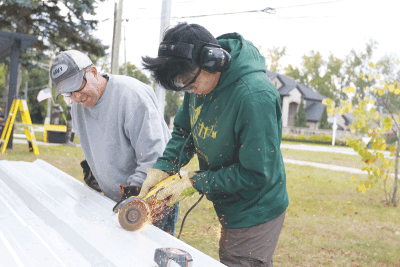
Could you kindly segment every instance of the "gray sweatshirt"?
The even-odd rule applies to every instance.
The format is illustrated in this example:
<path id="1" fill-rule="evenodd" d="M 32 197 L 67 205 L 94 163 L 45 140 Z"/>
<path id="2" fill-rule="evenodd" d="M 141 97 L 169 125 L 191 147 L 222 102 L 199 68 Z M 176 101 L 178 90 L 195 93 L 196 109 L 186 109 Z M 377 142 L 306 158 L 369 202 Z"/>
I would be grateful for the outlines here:
<path id="1" fill-rule="evenodd" d="M 121 198 L 119 185 L 134 185 L 141 186 L 146 177 L 146 169 L 152 168 L 158 157 L 162 155 L 165 147 L 171 135 L 157 105 L 154 91 L 151 87 L 131 77 L 107 74 L 109 78 L 105 91 L 99 101 L 93 107 L 85 107 L 79 104 L 73 103 L 72 110 L 73 129 L 79 138 L 83 153 L 100 187 L 106 196 L 116 201 Z"/>

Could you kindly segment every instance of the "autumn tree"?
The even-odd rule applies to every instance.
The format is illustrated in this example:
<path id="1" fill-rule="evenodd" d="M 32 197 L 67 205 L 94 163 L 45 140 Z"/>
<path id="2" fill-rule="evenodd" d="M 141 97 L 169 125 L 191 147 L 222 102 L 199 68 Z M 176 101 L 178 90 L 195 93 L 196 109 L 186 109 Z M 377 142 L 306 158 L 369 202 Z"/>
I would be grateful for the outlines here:
<path id="1" fill-rule="evenodd" d="M 283 48 L 277 47 L 268 48 L 266 59 L 267 60 L 266 69 L 269 71 L 273 72 L 277 72 L 281 71 L 281 67 L 280 62 L 281 58 L 288 54 L 286 54 L 286 47 L 284 46 Z"/>
<path id="2" fill-rule="evenodd" d="M 351 126 L 351 131 L 362 135 L 367 134 L 370 138 L 371 149 L 368 149 L 366 144 L 361 141 L 361 138 L 348 138 L 348 144 L 361 156 L 361 160 L 367 164 L 367 165 L 361 169 L 368 172 L 368 180 L 359 181 L 356 190 L 364 193 L 368 188 L 372 188 L 382 182 L 386 205 L 392 204 L 396 207 L 398 199 L 397 192 L 399 166 L 398 165 L 400 149 L 399 143 L 400 123 L 400 110 L 398 106 L 394 105 L 392 101 L 398 97 L 400 93 L 400 85 L 398 81 L 391 82 L 385 78 L 383 69 L 377 67 L 371 61 L 365 69 L 369 74 L 361 72 L 360 78 L 365 86 L 362 90 L 363 92 L 363 97 L 361 97 L 360 90 L 357 90 L 351 86 L 344 88 L 344 92 L 357 98 L 358 102 L 354 105 L 351 99 L 340 101 L 340 105 L 336 106 L 334 101 L 330 99 L 326 99 L 322 102 L 328 106 L 328 112 L 333 113 L 338 112 L 340 116 L 348 112 L 352 113 L 356 119 Z M 385 138 L 387 134 L 393 134 L 397 141 L 395 145 L 388 148 Z M 382 109 L 376 109 L 376 102 L 380 101 Z M 384 152 L 388 149 L 390 152 L 390 157 Z"/>
<path id="3" fill-rule="evenodd" d="M 345 75 L 343 78 L 344 88 L 349 87 L 353 87 L 355 90 L 355 95 L 352 99 L 352 104 L 357 104 L 360 100 L 365 98 L 367 90 L 364 89 L 371 87 L 375 83 L 374 79 L 368 79 L 368 77 L 371 77 L 370 74 L 374 77 L 372 72 L 368 65 L 372 59 L 373 53 L 377 46 L 377 42 L 371 39 L 366 43 L 365 51 L 357 51 L 353 48 L 350 52 L 346 57 L 345 62 L 345 69 L 344 71 Z"/>
<path id="4" fill-rule="evenodd" d="M 320 53 L 313 50 L 302 57 L 301 68 L 295 67 L 290 64 L 285 69 L 285 75 L 302 84 L 317 91 L 319 93 L 329 98 L 334 99 L 338 98 L 337 95 L 339 90 L 336 79 L 338 77 L 342 77 L 340 72 L 343 64 L 343 61 L 333 56 L 333 54 L 330 54 L 328 63 L 325 61 Z"/>

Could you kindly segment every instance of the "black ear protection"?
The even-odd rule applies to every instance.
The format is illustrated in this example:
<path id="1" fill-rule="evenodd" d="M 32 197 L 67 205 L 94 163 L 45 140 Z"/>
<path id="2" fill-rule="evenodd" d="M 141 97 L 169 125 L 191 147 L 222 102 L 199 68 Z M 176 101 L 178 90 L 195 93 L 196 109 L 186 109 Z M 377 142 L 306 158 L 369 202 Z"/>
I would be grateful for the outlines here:
<path id="1" fill-rule="evenodd" d="M 202 70 L 203 69 L 211 73 L 228 71 L 231 61 L 231 55 L 218 44 L 206 43 L 198 41 L 195 44 L 191 44 L 182 42 L 177 43 L 165 42 L 161 42 L 158 52 L 158 56 L 172 56 L 185 58 L 190 60 L 194 63 L 198 63 Z"/>

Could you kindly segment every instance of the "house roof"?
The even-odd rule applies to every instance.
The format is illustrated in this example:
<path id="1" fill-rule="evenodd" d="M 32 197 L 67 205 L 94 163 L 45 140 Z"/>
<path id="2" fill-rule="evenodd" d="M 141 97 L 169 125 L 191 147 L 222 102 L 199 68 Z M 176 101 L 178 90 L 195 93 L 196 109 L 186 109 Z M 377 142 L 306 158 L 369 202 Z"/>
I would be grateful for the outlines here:
<path id="1" fill-rule="evenodd" d="M 353 121 L 358 119 L 353 115 L 350 113 L 346 113 L 341 116 L 344 118 L 346 126 L 347 125 L 353 124 L 352 123 Z"/>
<path id="2" fill-rule="evenodd" d="M 316 100 L 321 101 L 326 98 L 326 97 L 316 92 L 312 89 L 305 86 L 285 76 L 278 73 L 267 71 L 266 70 L 266 75 L 272 80 L 276 78 L 276 77 L 281 81 L 282 85 L 278 90 L 281 96 L 285 96 L 289 95 L 290 91 L 296 88 L 300 91 L 304 99 L 309 100 Z"/>
<path id="3" fill-rule="evenodd" d="M 321 117 L 325 107 L 321 102 L 317 101 L 307 100 L 305 110 L 307 121 L 314 121 L 318 122 Z"/>

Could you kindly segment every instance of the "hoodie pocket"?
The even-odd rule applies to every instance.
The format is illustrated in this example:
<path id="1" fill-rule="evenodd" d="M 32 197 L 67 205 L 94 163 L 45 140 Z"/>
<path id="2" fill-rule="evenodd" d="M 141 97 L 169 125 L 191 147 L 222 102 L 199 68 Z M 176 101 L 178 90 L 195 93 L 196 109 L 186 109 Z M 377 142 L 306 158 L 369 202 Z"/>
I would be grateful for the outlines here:
<path id="1" fill-rule="evenodd" d="M 217 206 L 228 206 L 240 201 L 241 198 L 236 194 L 223 194 L 220 193 L 216 194 L 206 194 L 207 199 L 211 201 Z"/>

